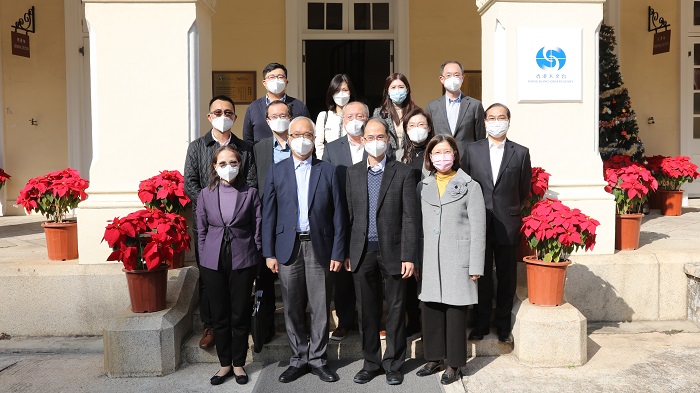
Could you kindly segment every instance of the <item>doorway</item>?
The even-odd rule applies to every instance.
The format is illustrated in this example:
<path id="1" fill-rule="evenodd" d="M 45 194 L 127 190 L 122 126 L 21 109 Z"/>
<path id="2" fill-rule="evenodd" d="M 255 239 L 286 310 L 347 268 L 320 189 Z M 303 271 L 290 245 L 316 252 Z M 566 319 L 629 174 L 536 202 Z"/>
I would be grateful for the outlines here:
<path id="1" fill-rule="evenodd" d="M 689 156 L 691 161 L 696 164 L 700 164 L 700 1 L 696 0 L 692 2 L 683 2 L 681 11 L 682 17 L 681 23 L 684 34 L 681 43 L 684 47 L 680 50 L 681 64 L 680 90 L 681 94 L 681 110 L 680 151 L 681 155 Z M 700 180 L 692 183 L 686 183 L 683 187 L 688 197 L 700 197 Z"/>

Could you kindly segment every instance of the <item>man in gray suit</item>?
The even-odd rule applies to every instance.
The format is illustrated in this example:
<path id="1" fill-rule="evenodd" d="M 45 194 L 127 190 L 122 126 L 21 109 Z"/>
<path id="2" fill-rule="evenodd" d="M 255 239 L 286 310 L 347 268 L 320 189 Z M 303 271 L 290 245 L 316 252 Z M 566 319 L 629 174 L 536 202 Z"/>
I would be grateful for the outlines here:
<path id="1" fill-rule="evenodd" d="M 426 110 L 432 117 L 435 134 L 447 134 L 453 136 L 457 143 L 460 155 L 464 154 L 467 143 L 477 141 L 485 138 L 484 117 L 484 110 L 481 102 L 462 93 L 460 89 L 462 84 L 464 71 L 460 62 L 450 60 L 441 65 L 439 78 L 445 89 L 445 95 L 432 101 L 427 105 Z"/>

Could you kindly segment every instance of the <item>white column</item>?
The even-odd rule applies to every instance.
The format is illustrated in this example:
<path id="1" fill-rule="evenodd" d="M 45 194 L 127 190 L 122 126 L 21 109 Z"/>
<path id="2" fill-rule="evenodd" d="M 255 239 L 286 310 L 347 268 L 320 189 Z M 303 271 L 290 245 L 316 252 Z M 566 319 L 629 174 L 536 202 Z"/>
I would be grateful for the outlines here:
<path id="1" fill-rule="evenodd" d="M 183 170 L 186 153 L 196 122 L 192 121 L 192 113 L 200 114 L 202 103 L 193 89 L 203 89 L 207 97 L 211 89 L 211 17 L 215 0 L 131 0 L 127 2 L 110 0 L 84 0 L 90 38 L 91 95 L 93 159 L 90 171 L 89 199 L 80 204 L 79 227 L 79 245 L 80 263 L 103 263 L 111 252 L 105 243 L 100 243 L 107 221 L 117 216 L 123 216 L 142 207 L 137 195 L 139 181 L 157 174 L 162 170 Z M 190 50 L 192 43 L 192 30 L 209 41 L 198 42 L 198 55 L 192 58 Z"/>
<path id="2" fill-rule="evenodd" d="M 482 59 L 483 101 L 485 107 L 497 100 L 508 106 L 512 114 L 512 125 L 508 135 L 510 139 L 529 148 L 533 166 L 543 167 L 552 175 L 550 179 L 550 196 L 561 200 L 568 206 L 579 209 L 601 222 L 594 253 L 609 254 L 614 253 L 614 204 L 612 196 L 603 190 L 604 185 L 602 163 L 598 153 L 598 41 L 597 33 L 603 17 L 603 0 L 541 0 L 537 1 L 515 0 L 477 0 L 476 4 L 482 19 Z M 519 99 L 518 84 L 519 68 L 525 65 L 520 62 L 535 61 L 536 52 L 529 58 L 518 57 L 518 29 L 575 28 L 581 30 L 580 54 L 570 53 L 570 61 L 581 61 L 581 94 L 578 99 L 561 102 L 553 100 L 528 101 Z M 507 59 L 504 65 L 499 59 Z"/>

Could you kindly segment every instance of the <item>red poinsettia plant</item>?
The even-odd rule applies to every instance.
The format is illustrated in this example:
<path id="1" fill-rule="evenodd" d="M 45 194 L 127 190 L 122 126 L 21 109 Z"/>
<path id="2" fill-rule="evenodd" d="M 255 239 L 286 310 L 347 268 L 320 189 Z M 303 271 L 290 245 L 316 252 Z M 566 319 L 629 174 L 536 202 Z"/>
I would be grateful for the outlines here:
<path id="1" fill-rule="evenodd" d="M 699 177 L 700 177 L 700 173 L 698 173 L 698 165 L 691 162 L 689 156 L 679 156 L 673 157 L 664 157 L 660 164 L 660 170 L 657 176 L 660 188 L 664 190 L 679 190 L 682 185 L 687 182 L 691 182 Z"/>
<path id="2" fill-rule="evenodd" d="M 659 154 L 654 156 L 647 156 L 643 157 L 644 162 L 644 166 L 648 169 L 657 180 L 658 182 L 658 176 L 661 171 L 661 165 L 662 161 L 667 157 Z"/>
<path id="3" fill-rule="evenodd" d="M 177 214 L 164 212 L 157 209 L 148 208 L 133 212 L 123 218 L 116 217 L 106 226 L 103 240 L 114 250 L 106 260 L 111 261 L 121 261 L 127 270 L 151 270 L 168 261 L 172 261 L 174 253 L 182 252 L 190 249 L 190 237 L 187 233 L 187 227 L 185 219 Z"/>
<path id="4" fill-rule="evenodd" d="M 146 207 L 156 208 L 165 212 L 171 212 L 179 214 L 183 214 L 186 207 L 190 202 L 190 198 L 185 194 L 183 174 L 176 170 L 172 171 L 164 170 L 160 174 L 140 182 L 138 193 L 139 198 Z"/>
<path id="5" fill-rule="evenodd" d="M 79 202 L 87 198 L 85 191 L 89 185 L 89 181 L 82 178 L 77 170 L 70 168 L 49 173 L 45 175 L 33 178 L 28 181 L 25 187 L 21 190 L 15 203 L 24 207 L 29 214 L 32 211 L 39 212 L 51 221 L 58 222 L 63 222 L 68 211 L 76 208 Z"/>
<path id="6" fill-rule="evenodd" d="M 528 198 L 524 201 L 521 207 L 521 216 L 524 217 L 530 215 L 532 207 L 543 198 L 545 193 L 548 189 L 549 178 L 552 176 L 541 167 L 533 167 L 532 170 L 531 185 Z"/>
<path id="7" fill-rule="evenodd" d="M 578 209 L 571 209 L 558 200 L 547 198 L 536 203 L 533 207 L 530 215 L 524 218 L 520 231 L 532 249 L 536 250 L 537 258 L 545 262 L 558 262 L 565 261 L 571 253 L 581 248 L 592 250 L 596 241 L 596 229 L 600 223 L 596 220 L 584 214 Z"/>
<path id="8" fill-rule="evenodd" d="M 629 156 L 625 155 L 614 155 L 608 159 L 603 162 L 603 167 L 604 173 L 608 169 L 612 168 L 613 169 L 617 169 L 627 167 L 634 164 Z"/>
<path id="9" fill-rule="evenodd" d="M 3 168 L 0 168 L 0 190 L 2 189 L 5 183 L 11 176 L 5 172 Z"/>
<path id="10" fill-rule="evenodd" d="M 657 189 L 658 183 L 649 170 L 639 165 L 635 164 L 617 169 L 610 168 L 605 170 L 605 179 L 608 183 L 605 187 L 605 191 L 612 194 L 615 199 L 617 214 L 622 214 L 639 213 L 643 204 L 647 200 L 649 192 Z"/>

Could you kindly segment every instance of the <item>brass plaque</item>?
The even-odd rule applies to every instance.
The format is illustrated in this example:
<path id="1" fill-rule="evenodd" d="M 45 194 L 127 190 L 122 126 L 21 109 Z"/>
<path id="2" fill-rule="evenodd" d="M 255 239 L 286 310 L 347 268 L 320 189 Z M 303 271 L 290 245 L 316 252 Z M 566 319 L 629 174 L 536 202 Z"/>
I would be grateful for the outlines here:
<path id="1" fill-rule="evenodd" d="M 212 71 L 212 78 L 213 96 L 224 95 L 231 97 L 235 104 L 240 104 L 247 105 L 252 103 L 256 98 L 256 71 Z"/>

